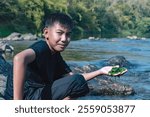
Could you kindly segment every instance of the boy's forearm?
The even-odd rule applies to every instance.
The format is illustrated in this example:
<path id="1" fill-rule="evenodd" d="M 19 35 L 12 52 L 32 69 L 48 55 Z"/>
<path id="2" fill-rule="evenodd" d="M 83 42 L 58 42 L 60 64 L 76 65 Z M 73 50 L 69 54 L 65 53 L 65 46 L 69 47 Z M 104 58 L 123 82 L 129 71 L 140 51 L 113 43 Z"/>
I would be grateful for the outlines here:
<path id="1" fill-rule="evenodd" d="M 90 80 L 95 77 L 99 75 L 104 75 L 105 74 L 106 75 L 110 72 L 113 67 L 114 66 L 107 66 L 103 67 L 100 69 L 96 71 L 88 73 L 83 73 L 82 75 L 84 76 L 85 80 Z"/>
<path id="2" fill-rule="evenodd" d="M 100 75 L 104 74 L 99 70 L 96 71 L 95 71 L 88 73 L 84 73 L 82 74 L 85 79 L 86 80 L 90 80 L 99 75 Z"/>

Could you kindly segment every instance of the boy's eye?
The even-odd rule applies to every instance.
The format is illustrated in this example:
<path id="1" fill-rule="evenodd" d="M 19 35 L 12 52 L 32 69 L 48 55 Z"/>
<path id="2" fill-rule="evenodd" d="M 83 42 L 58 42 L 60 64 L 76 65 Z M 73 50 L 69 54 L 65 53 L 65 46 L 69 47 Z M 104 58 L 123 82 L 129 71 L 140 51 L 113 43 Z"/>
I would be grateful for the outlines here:
<path id="1" fill-rule="evenodd" d="M 62 35 L 64 33 L 62 32 L 57 32 L 57 34 Z"/>

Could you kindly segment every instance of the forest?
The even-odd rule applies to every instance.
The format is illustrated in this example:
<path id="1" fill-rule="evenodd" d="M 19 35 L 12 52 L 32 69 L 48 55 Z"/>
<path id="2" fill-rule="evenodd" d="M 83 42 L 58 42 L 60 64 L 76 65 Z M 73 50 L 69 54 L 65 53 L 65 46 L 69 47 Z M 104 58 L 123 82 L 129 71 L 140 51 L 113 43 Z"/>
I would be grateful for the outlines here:
<path id="1" fill-rule="evenodd" d="M 50 13 L 57 12 L 62 12 L 67 14 L 74 20 L 75 26 L 73 30 L 73 39 L 78 39 L 91 37 L 106 38 L 120 38 L 134 35 L 138 37 L 143 37 L 150 38 L 150 0 L 0 0 L 0 37 L 5 37 L 13 32 L 26 33 L 31 33 L 36 34 L 40 37 L 42 34 L 43 20 L 46 15 Z"/>

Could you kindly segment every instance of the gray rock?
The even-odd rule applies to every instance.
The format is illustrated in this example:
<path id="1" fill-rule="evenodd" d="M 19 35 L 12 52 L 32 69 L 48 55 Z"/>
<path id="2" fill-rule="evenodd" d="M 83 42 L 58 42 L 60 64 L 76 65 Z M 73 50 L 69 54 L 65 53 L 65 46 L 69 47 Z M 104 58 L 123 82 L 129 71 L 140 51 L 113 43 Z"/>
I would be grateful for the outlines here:
<path id="1" fill-rule="evenodd" d="M 7 80 L 9 77 L 12 77 L 12 74 L 10 74 L 11 72 L 10 71 L 12 70 L 12 66 L 7 62 L 5 60 L 0 53 L 0 94 L 1 100 L 3 98 L 4 94 L 6 88 Z"/>
<path id="2" fill-rule="evenodd" d="M 12 40 L 10 41 L 16 41 L 29 40 L 37 40 L 38 39 L 37 36 L 30 33 L 26 34 L 22 34 L 15 32 L 13 33 L 8 36 L 2 39 L 5 40 L 10 40 L 8 41 Z"/>
<path id="3" fill-rule="evenodd" d="M 21 36 L 23 39 L 24 40 L 37 40 L 37 36 L 30 33 L 28 34 L 24 34 Z"/>
<path id="4" fill-rule="evenodd" d="M 92 87 L 90 86 L 88 87 L 91 87 L 91 91 L 90 94 L 93 95 L 123 95 L 121 96 L 131 95 L 135 93 L 134 89 L 130 86 L 126 84 L 118 83 L 120 82 L 115 82 L 109 79 L 95 78 L 95 79 L 97 82 L 97 84 L 92 86 Z M 103 75 L 102 77 L 104 77 Z"/>
<path id="5" fill-rule="evenodd" d="M 131 95 L 135 93 L 134 89 L 130 86 L 128 84 L 124 84 L 111 80 L 111 76 L 103 75 L 101 76 L 95 77 L 95 78 L 89 81 L 88 80 L 88 85 L 90 89 L 90 95 Z M 74 67 L 74 68 L 72 67 L 73 72 L 78 73 L 85 73 L 97 70 L 98 68 L 96 66 L 92 65 L 85 65 L 87 66 L 79 67 Z"/>
<path id="6" fill-rule="evenodd" d="M 19 41 L 24 39 L 22 38 L 20 33 L 15 32 L 13 33 L 8 36 L 2 39 L 5 40 L 10 40 Z"/>
<path id="7" fill-rule="evenodd" d="M 110 66 L 119 65 L 120 67 L 124 67 L 129 68 L 133 66 L 129 61 L 127 61 L 125 57 L 121 56 L 115 56 L 109 59 L 105 62 L 105 65 L 112 65 Z"/>
<path id="8" fill-rule="evenodd" d="M 4 41 L 0 41 L 0 52 L 13 52 L 14 51 L 14 47 L 13 46 L 9 44 Z"/>

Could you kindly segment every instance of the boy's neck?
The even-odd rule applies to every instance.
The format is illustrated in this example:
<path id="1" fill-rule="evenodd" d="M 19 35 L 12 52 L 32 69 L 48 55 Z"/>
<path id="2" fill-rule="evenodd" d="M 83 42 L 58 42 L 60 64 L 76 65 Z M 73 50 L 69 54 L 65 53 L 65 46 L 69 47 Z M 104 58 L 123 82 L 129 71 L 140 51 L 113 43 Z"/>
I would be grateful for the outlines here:
<path id="1" fill-rule="evenodd" d="M 54 51 L 47 41 L 46 42 L 48 46 L 51 51 L 52 54 L 55 54 L 57 52 L 55 51 Z"/>

